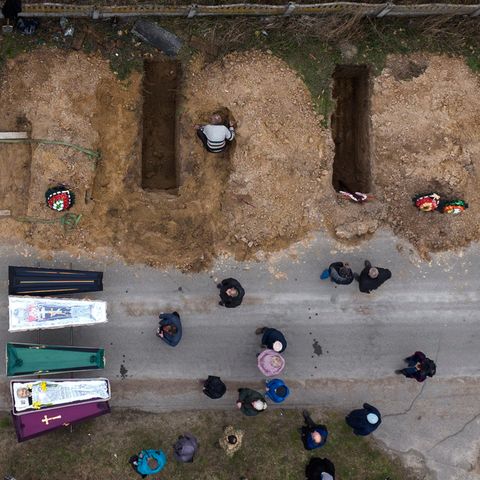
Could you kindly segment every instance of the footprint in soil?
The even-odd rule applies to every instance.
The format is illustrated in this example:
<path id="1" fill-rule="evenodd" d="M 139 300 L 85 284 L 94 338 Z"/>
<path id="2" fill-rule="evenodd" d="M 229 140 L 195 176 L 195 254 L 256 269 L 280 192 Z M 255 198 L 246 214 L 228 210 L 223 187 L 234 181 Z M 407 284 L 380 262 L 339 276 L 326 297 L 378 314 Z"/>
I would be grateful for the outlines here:
<path id="1" fill-rule="evenodd" d="M 127 377 L 127 373 L 128 371 L 124 365 L 125 364 L 121 364 L 120 369 L 120 374 L 122 379 L 125 379 Z"/>
<path id="2" fill-rule="evenodd" d="M 314 355 L 315 353 L 318 357 L 319 356 L 323 354 L 323 351 L 321 345 L 319 344 L 317 339 L 314 339 L 313 345 Z"/>

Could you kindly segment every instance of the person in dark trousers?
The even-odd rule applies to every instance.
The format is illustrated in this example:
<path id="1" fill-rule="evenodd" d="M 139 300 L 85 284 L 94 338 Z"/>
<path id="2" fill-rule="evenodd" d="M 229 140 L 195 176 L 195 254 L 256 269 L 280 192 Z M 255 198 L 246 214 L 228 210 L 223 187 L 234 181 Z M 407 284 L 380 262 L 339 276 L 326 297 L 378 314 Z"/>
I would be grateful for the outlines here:
<path id="1" fill-rule="evenodd" d="M 305 422 L 305 426 L 301 427 L 301 435 L 302 441 L 306 450 L 311 450 L 322 447 L 327 441 L 328 433 L 326 426 L 320 424 L 316 424 L 312 419 L 308 411 L 304 410 L 303 415 Z"/>
<path id="2" fill-rule="evenodd" d="M 264 396 L 260 393 L 254 390 L 247 388 L 238 388 L 239 396 L 236 405 L 246 416 L 256 416 L 267 408 L 267 405 Z"/>
<path id="3" fill-rule="evenodd" d="M 22 4 L 21 0 L 6 0 L 2 8 L 2 14 L 8 21 L 12 21 L 13 25 L 17 21 L 18 15 L 22 10 Z"/>
<path id="4" fill-rule="evenodd" d="M 258 335 L 262 334 L 261 346 L 273 350 L 278 353 L 283 352 L 287 346 L 287 342 L 282 332 L 274 328 L 265 327 L 261 327 L 256 329 L 255 333 Z"/>
<path id="5" fill-rule="evenodd" d="M 221 153 L 227 148 L 227 141 L 230 142 L 235 138 L 235 132 L 234 123 L 232 122 L 227 123 L 228 127 L 224 125 L 224 120 L 221 114 L 218 112 L 211 115 L 210 124 L 204 125 L 195 125 L 198 137 L 202 142 L 206 150 L 211 153 Z"/>
<path id="6" fill-rule="evenodd" d="M 354 279 L 354 274 L 348 263 L 344 262 L 334 262 L 329 266 L 328 271 L 329 277 L 331 281 L 339 285 L 347 285 L 352 283 Z"/>
<path id="7" fill-rule="evenodd" d="M 245 291 L 239 282 L 235 279 L 231 278 L 223 279 L 217 286 L 220 290 L 220 296 L 221 300 L 218 304 L 227 308 L 234 308 L 239 306 L 242 302 L 243 298 L 245 294 Z"/>
<path id="8" fill-rule="evenodd" d="M 191 433 L 186 433 L 180 436 L 179 436 L 177 441 L 173 447 L 173 452 L 174 458 L 180 462 L 187 463 L 193 462 L 194 457 L 198 449 L 198 443 L 197 439 Z"/>
<path id="9" fill-rule="evenodd" d="M 362 293 L 370 293 L 371 291 L 376 289 L 380 286 L 392 276 L 390 270 L 378 267 L 372 267 L 371 263 L 367 260 L 365 260 L 365 267 L 362 271 L 360 275 L 354 274 L 355 278 L 359 283 L 359 288 Z"/>
<path id="10" fill-rule="evenodd" d="M 212 399 L 218 399 L 222 397 L 225 393 L 227 389 L 223 381 L 217 376 L 208 376 L 208 377 L 204 384 L 203 389 L 203 393 Z"/>
<path id="11" fill-rule="evenodd" d="M 180 341 L 182 337 L 182 327 L 181 323 L 180 316 L 177 311 L 172 313 L 163 313 L 159 315 L 160 320 L 158 329 L 157 330 L 157 336 L 161 338 L 165 342 L 169 345 L 173 347 L 177 346 Z"/>
<path id="12" fill-rule="evenodd" d="M 417 351 L 411 356 L 404 359 L 404 362 L 407 363 L 407 367 L 400 370 L 395 371 L 396 374 L 401 374 L 408 378 L 415 378 L 419 382 L 425 381 L 427 377 L 433 377 L 436 372 L 436 365 L 434 361 L 430 359 L 421 351 Z"/>
<path id="13" fill-rule="evenodd" d="M 378 409 L 364 402 L 362 409 L 357 409 L 350 412 L 345 419 L 347 424 L 352 428 L 355 435 L 364 436 L 368 435 L 377 429 L 381 422 L 381 415 Z"/>
<path id="14" fill-rule="evenodd" d="M 333 463 L 327 458 L 312 457 L 306 467 L 306 471 L 305 472 L 307 480 L 335 480 L 335 468 Z"/>

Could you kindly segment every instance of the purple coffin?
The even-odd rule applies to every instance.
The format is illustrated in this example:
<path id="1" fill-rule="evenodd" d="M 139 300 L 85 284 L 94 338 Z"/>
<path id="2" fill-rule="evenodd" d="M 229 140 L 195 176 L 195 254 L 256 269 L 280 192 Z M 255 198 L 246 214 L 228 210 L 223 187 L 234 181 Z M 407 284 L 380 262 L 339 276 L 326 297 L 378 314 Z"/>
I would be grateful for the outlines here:
<path id="1" fill-rule="evenodd" d="M 102 415 L 110 413 L 109 401 L 98 401 L 98 402 L 78 404 L 53 408 L 46 411 L 36 411 L 19 416 L 12 413 L 13 420 L 19 442 L 25 441 L 61 427 L 65 426 Z"/>

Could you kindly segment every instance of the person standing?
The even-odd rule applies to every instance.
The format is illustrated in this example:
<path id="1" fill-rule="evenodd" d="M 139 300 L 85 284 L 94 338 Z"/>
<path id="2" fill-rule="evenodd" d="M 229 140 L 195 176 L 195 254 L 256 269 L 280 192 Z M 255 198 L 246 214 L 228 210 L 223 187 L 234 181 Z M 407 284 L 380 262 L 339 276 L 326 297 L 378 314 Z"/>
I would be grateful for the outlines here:
<path id="1" fill-rule="evenodd" d="M 243 298 L 245 294 L 245 291 L 239 282 L 235 279 L 231 278 L 223 279 L 216 287 L 220 289 L 219 293 L 221 300 L 218 304 L 227 308 L 234 308 L 239 306 L 242 302 Z"/>
<path id="2" fill-rule="evenodd" d="M 371 262 L 365 259 L 365 267 L 360 274 L 354 274 L 355 278 L 359 283 L 359 288 L 362 293 L 371 293 L 371 291 L 376 289 L 380 286 L 392 276 L 391 271 L 387 269 L 378 267 L 372 267 Z"/>
<path id="3" fill-rule="evenodd" d="M 159 473 L 163 469 L 167 462 L 166 454 L 161 450 L 146 449 L 148 450 L 143 450 L 137 455 L 130 457 L 129 462 L 134 470 L 140 475 L 145 479 L 147 475 Z"/>
<path id="4" fill-rule="evenodd" d="M 333 463 L 327 458 L 311 457 L 309 462 L 306 468 L 306 476 L 307 480 L 335 480 L 335 468 Z"/>
<path id="5" fill-rule="evenodd" d="M 157 329 L 157 336 L 163 340 L 164 342 L 173 347 L 177 346 L 180 341 L 182 337 L 182 328 L 180 316 L 177 311 L 170 313 L 163 313 L 159 315 L 160 320 L 159 325 Z"/>
<path id="6" fill-rule="evenodd" d="M 173 447 L 173 452 L 174 458 L 180 462 L 185 463 L 189 463 L 193 462 L 194 457 L 198 449 L 198 443 L 197 439 L 191 433 L 186 433 L 180 436 L 179 436 L 177 441 Z"/>
<path id="7" fill-rule="evenodd" d="M 377 429 L 381 422 L 381 415 L 378 409 L 364 402 L 363 407 L 364 408 L 351 411 L 345 418 L 347 424 L 352 428 L 355 435 L 364 436 L 368 435 Z"/>
<path id="8" fill-rule="evenodd" d="M 257 391 L 247 388 L 238 388 L 239 396 L 236 405 L 246 416 L 256 416 L 267 408 L 267 404 L 263 395 Z"/>
<path id="9" fill-rule="evenodd" d="M 275 376 L 282 372 L 285 366 L 285 359 L 278 353 L 274 351 L 269 349 L 264 349 L 257 357 L 257 365 L 262 374 L 268 377 Z"/>
<path id="10" fill-rule="evenodd" d="M 266 382 L 266 396 L 271 399 L 275 403 L 281 403 L 290 395 L 290 391 L 286 384 L 280 379 L 273 379 Z"/>
<path id="11" fill-rule="evenodd" d="M 203 393 L 212 399 L 218 399 L 222 397 L 225 393 L 227 389 L 225 383 L 221 379 L 221 378 L 217 376 L 213 376 L 209 375 L 207 379 L 204 383 L 203 389 Z"/>
<path id="12" fill-rule="evenodd" d="M 228 457 L 232 457 L 241 447 L 244 434 L 243 430 L 236 429 L 232 426 L 228 426 L 224 428 L 223 436 L 219 440 L 219 444 L 221 448 L 225 451 Z"/>
<path id="13" fill-rule="evenodd" d="M 433 377 L 436 372 L 436 365 L 434 361 L 430 359 L 421 351 L 417 351 L 411 356 L 404 359 L 404 362 L 407 363 L 407 367 L 400 370 L 395 371 L 396 374 L 401 374 L 408 378 L 415 378 L 419 382 L 425 381 L 427 377 Z"/>
<path id="14" fill-rule="evenodd" d="M 266 327 L 261 327 L 256 329 L 255 333 L 258 335 L 262 334 L 261 346 L 273 350 L 278 353 L 283 352 L 287 346 L 287 342 L 282 332 L 274 328 Z"/>
<path id="15" fill-rule="evenodd" d="M 308 411 L 304 410 L 302 414 L 303 414 L 305 425 L 301 427 L 301 435 L 302 441 L 306 450 L 311 450 L 322 447 L 327 441 L 328 433 L 326 426 L 320 424 L 316 424 L 312 419 Z"/>
<path id="16" fill-rule="evenodd" d="M 221 153 L 226 149 L 227 141 L 230 142 L 235 138 L 235 130 L 233 121 L 228 123 L 229 127 L 227 128 L 223 123 L 223 119 L 221 113 L 214 113 L 210 119 L 210 124 L 202 125 L 195 125 L 197 135 L 202 142 L 207 151 L 211 153 Z"/>
<path id="17" fill-rule="evenodd" d="M 322 273 L 321 278 L 322 279 L 330 278 L 332 282 L 333 282 L 339 285 L 347 285 L 352 283 L 354 279 L 354 274 L 348 263 L 344 262 L 334 262 Z"/>

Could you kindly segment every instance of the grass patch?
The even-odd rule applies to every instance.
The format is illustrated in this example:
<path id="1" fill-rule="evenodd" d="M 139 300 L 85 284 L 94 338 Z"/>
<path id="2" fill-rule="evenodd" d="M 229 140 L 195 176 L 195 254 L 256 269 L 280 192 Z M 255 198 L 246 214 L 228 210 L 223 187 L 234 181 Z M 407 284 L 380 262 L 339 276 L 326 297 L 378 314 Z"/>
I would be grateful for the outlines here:
<path id="1" fill-rule="evenodd" d="M 67 430 L 57 431 L 36 439 L 18 445 L 12 428 L 0 430 L 0 443 L 2 450 L 0 470 L 26 480 L 51 480 L 73 478 L 77 480 L 98 479 L 136 478 L 128 462 L 128 457 L 144 448 L 162 448 L 167 455 L 168 462 L 160 477 L 172 480 L 237 480 L 243 476 L 251 480 L 259 479 L 299 480 L 304 478 L 304 468 L 310 457 L 318 455 L 329 458 L 334 462 L 340 479 L 399 480 L 415 479 L 413 474 L 405 470 L 398 460 L 393 460 L 378 448 L 372 439 L 356 437 L 346 425 L 342 416 L 336 413 L 324 414 L 317 413 L 312 416 L 321 420 L 329 427 L 329 439 L 323 448 L 312 453 L 306 452 L 303 448 L 298 430 L 302 423 L 301 413 L 296 410 L 286 410 L 276 409 L 254 418 L 246 418 L 237 411 L 179 412 L 167 414 L 154 414 L 129 411 L 120 411 L 74 427 L 73 434 Z M 172 446 L 178 436 L 187 431 L 193 433 L 200 441 L 200 451 L 192 464 L 180 464 L 173 459 Z M 243 447 L 230 459 L 216 444 L 226 424 L 232 424 L 245 431 Z"/>

